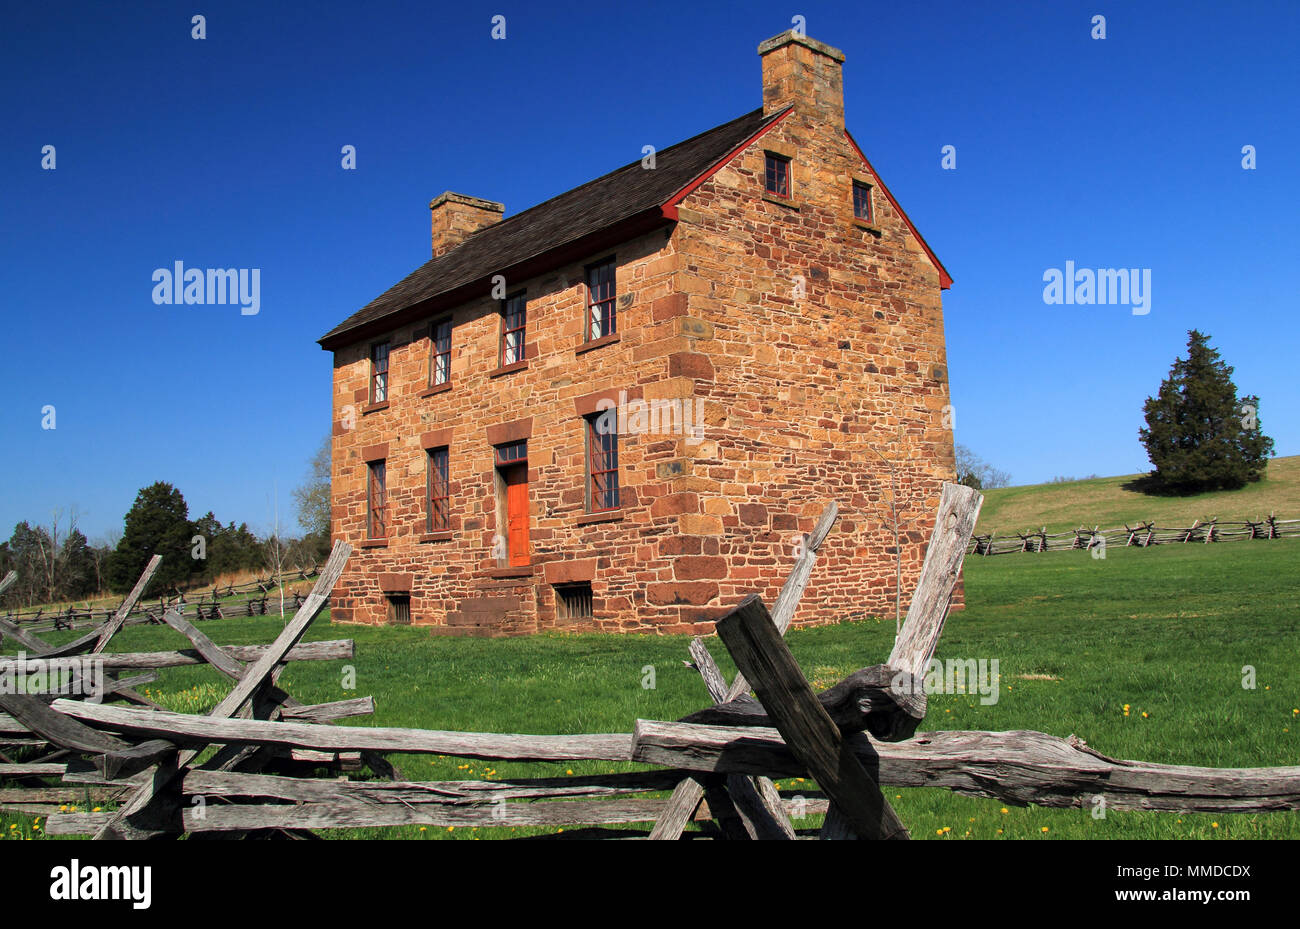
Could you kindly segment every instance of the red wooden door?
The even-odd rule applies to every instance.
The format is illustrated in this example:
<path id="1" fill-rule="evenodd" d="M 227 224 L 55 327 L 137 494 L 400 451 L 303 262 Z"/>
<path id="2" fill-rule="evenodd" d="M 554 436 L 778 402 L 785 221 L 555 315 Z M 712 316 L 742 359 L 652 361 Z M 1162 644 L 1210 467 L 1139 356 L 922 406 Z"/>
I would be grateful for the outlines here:
<path id="1" fill-rule="evenodd" d="M 508 560 L 509 566 L 525 566 L 529 564 L 529 521 L 527 465 L 520 465 L 503 472 L 507 493 L 507 516 Z"/>

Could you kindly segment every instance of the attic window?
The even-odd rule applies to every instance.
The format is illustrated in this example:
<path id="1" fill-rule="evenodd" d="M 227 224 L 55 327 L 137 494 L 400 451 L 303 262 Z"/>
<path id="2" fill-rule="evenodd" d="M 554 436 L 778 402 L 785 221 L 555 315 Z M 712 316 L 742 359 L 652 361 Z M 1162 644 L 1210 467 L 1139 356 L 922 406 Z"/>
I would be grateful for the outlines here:
<path id="1" fill-rule="evenodd" d="M 503 303 L 501 308 L 502 318 L 500 360 L 500 366 L 514 364 L 525 360 L 526 305 L 525 293 L 521 292 L 508 297 Z"/>
<path id="2" fill-rule="evenodd" d="M 768 194 L 788 199 L 790 195 L 790 185 L 789 181 L 790 169 L 790 158 L 771 152 L 765 152 L 765 189 Z"/>
<path id="3" fill-rule="evenodd" d="M 372 403 L 379 403 L 386 402 L 388 398 L 388 367 L 390 346 L 387 341 L 374 343 L 371 347 L 371 394 L 370 399 Z"/>
<path id="4" fill-rule="evenodd" d="M 430 331 L 430 368 L 429 387 L 450 383 L 451 340 L 452 320 L 448 318 L 432 323 Z"/>
<path id="5" fill-rule="evenodd" d="M 853 181 L 853 203 L 854 215 L 856 219 L 869 223 L 873 222 L 872 195 L 872 186 L 864 182 Z"/>
<path id="6" fill-rule="evenodd" d="M 614 259 L 612 258 L 587 268 L 588 309 L 587 320 L 587 342 L 612 335 L 616 332 L 615 300 L 616 296 L 616 267 Z"/>

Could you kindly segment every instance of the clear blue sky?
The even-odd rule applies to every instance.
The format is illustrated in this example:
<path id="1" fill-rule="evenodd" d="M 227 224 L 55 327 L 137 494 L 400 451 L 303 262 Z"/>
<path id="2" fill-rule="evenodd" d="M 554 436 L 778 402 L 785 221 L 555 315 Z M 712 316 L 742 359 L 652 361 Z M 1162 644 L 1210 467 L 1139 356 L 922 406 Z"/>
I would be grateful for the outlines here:
<path id="1" fill-rule="evenodd" d="M 761 101 L 757 44 L 805 16 L 809 35 L 844 50 L 847 125 L 956 280 L 944 300 L 957 438 L 1022 483 L 1064 475 L 1131 473 L 1149 467 L 1137 438 L 1143 399 L 1154 392 L 1192 327 L 1205 329 L 1236 371 L 1238 390 L 1262 396 L 1261 421 L 1282 455 L 1300 453 L 1295 367 L 1300 345 L 1296 313 L 1300 4 L 1147 2 L 905 3 L 422 3 L 8 3 L 1 15 L 0 273 L 4 330 L 0 539 L 22 518 L 45 522 L 52 507 L 76 505 L 92 539 L 120 522 L 140 486 L 166 479 L 183 490 L 192 512 L 268 528 L 278 485 L 282 520 L 292 522 L 290 493 L 329 427 L 331 358 L 314 339 L 428 258 L 428 200 L 447 189 L 505 202 L 509 215 L 601 174 L 757 107 Z M 155 306 L 151 274 L 179 259 L 189 267 L 261 268 L 261 312 L 243 317 L 236 306 Z M 1046 306 L 1042 274 L 1070 260 L 1078 267 L 1152 269 L 1151 313 L 1135 317 L 1126 306 Z M 341 170 L 341 146 L 356 145 L 357 171 Z M 1090 39 L 1092 15 L 1107 16 L 1107 39 Z M 192 14 L 207 16 L 207 39 L 191 39 Z M 507 39 L 491 39 L 491 16 L 506 15 Z M 56 145 L 56 170 L 41 170 L 42 146 Z M 957 170 L 941 169 L 942 146 L 956 146 Z M 1241 148 L 1255 145 L 1258 169 L 1242 170 Z M 41 430 L 44 405 L 55 405 L 57 429 Z"/>

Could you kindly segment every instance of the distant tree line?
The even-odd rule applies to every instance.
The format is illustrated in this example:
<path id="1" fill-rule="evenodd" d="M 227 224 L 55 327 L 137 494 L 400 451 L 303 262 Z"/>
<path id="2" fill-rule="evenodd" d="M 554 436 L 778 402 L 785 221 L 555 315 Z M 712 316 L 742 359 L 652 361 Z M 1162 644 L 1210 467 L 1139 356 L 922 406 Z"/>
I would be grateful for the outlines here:
<path id="1" fill-rule="evenodd" d="M 103 594 L 125 594 L 135 584 L 152 555 L 159 554 L 163 559 L 149 592 L 209 585 L 220 575 L 241 571 L 280 571 L 324 561 L 330 549 L 329 448 L 328 438 L 313 459 L 306 482 L 294 491 L 302 533 L 292 537 L 276 527 L 259 538 L 245 523 L 222 523 L 211 511 L 191 521 L 183 494 L 171 484 L 159 481 L 140 490 L 125 517 L 121 537 L 92 545 L 77 527 L 77 511 L 55 511 L 48 526 L 18 522 L 9 540 L 0 542 L 0 577 L 15 569 L 18 579 L 0 598 L 0 609 L 13 609 L 37 604 L 80 600 Z"/>

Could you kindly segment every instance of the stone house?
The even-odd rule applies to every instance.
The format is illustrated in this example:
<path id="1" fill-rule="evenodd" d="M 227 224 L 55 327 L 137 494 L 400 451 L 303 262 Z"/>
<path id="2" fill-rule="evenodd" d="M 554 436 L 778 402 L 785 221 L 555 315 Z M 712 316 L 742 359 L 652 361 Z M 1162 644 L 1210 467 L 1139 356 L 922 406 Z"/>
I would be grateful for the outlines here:
<path id="1" fill-rule="evenodd" d="M 803 537 L 831 498 L 842 508 L 796 619 L 801 624 L 893 613 L 896 568 L 890 502 L 897 485 L 903 600 L 916 583 L 942 481 L 954 475 L 941 293 L 951 280 L 844 126 L 841 51 L 790 31 L 760 44 L 763 107 L 510 217 L 502 204 L 448 192 L 432 201 L 432 259 L 319 339 L 333 354 L 333 533 L 356 550 L 335 590 L 333 617 L 341 621 L 427 624 L 438 634 L 508 635 L 558 628 L 661 632 L 708 631 L 712 620 L 751 591 L 773 601 Z"/>

